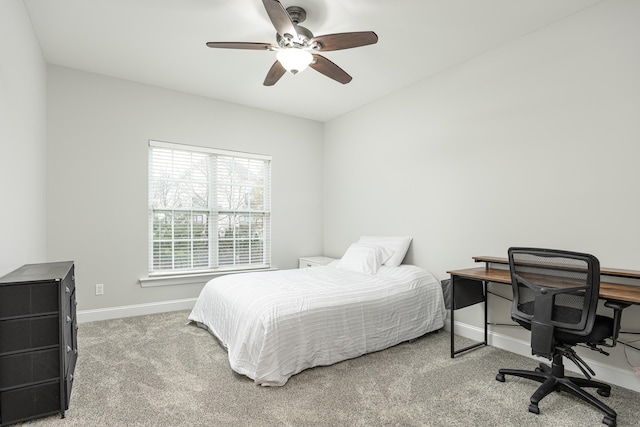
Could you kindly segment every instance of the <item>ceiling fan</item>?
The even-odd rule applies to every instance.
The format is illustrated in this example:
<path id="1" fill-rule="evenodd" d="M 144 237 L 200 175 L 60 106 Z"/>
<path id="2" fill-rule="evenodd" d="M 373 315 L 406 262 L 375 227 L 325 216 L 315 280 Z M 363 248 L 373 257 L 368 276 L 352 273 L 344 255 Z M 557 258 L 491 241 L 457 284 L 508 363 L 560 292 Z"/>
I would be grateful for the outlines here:
<path id="1" fill-rule="evenodd" d="M 352 77 L 341 68 L 317 52 L 323 52 L 339 50 L 375 44 L 378 40 L 377 35 L 372 31 L 339 33 L 319 36 L 314 36 L 310 30 L 299 25 L 306 19 L 306 13 L 303 8 L 296 6 L 286 8 L 277 0 L 263 0 L 266 11 L 277 32 L 276 36 L 277 46 L 268 43 L 228 42 L 209 42 L 205 44 L 211 48 L 217 48 L 259 50 L 275 51 L 277 59 L 268 72 L 263 84 L 267 86 L 273 86 L 288 70 L 294 75 L 309 67 L 340 83 L 345 84 L 351 81 Z"/>

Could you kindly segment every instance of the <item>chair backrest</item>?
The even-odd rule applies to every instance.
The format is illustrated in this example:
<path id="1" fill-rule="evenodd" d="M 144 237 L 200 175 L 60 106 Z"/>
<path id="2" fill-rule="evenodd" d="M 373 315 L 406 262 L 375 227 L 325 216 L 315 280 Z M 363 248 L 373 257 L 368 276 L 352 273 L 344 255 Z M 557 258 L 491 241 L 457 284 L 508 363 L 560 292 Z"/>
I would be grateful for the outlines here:
<path id="1" fill-rule="evenodd" d="M 588 335 L 591 331 L 595 320 L 600 284 L 600 266 L 597 258 L 589 254 L 550 249 L 528 248 L 514 248 L 508 250 L 509 262 L 513 291 L 512 318 L 522 324 L 530 324 L 531 333 L 532 353 L 550 358 L 555 344 L 555 331 L 559 330 L 580 336 Z"/>

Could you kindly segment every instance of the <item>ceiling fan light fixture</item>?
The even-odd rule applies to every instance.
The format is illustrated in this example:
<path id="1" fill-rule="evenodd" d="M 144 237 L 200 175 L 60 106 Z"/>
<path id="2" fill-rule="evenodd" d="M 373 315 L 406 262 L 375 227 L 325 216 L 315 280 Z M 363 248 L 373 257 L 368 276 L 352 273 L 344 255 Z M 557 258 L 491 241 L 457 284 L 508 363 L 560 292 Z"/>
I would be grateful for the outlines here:
<path id="1" fill-rule="evenodd" d="M 287 48 L 285 49 L 281 49 L 277 52 L 276 57 L 277 59 L 285 69 L 295 75 L 300 72 L 305 70 L 313 61 L 313 55 L 306 50 L 298 48 Z"/>

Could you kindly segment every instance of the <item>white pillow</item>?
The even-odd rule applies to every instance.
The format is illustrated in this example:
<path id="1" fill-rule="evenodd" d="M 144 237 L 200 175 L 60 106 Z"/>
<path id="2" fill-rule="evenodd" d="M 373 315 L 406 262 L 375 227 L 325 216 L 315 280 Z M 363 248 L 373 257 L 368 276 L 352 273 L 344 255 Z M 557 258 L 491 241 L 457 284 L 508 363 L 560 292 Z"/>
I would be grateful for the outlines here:
<path id="1" fill-rule="evenodd" d="M 373 275 L 377 273 L 381 265 L 393 255 L 393 250 L 370 244 L 354 243 L 347 250 L 338 263 L 336 267 L 341 269 Z"/>
<path id="2" fill-rule="evenodd" d="M 393 252 L 392 256 L 382 264 L 389 266 L 394 267 L 401 265 L 413 238 L 409 236 L 361 236 L 358 243 L 380 246 L 392 250 Z"/>

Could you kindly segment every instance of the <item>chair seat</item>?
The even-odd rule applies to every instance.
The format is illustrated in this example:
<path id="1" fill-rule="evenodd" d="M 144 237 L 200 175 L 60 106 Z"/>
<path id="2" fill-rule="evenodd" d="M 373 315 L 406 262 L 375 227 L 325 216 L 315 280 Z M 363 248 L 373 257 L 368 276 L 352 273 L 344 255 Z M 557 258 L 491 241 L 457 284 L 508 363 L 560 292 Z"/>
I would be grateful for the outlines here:
<path id="1" fill-rule="evenodd" d="M 558 342 L 574 345 L 580 343 L 597 343 L 613 336 L 614 320 L 608 316 L 596 315 L 593 327 L 591 331 L 588 335 L 579 335 L 566 331 L 555 330 L 554 336 Z M 531 330 L 531 324 L 517 319 L 513 319 L 526 329 Z"/>

